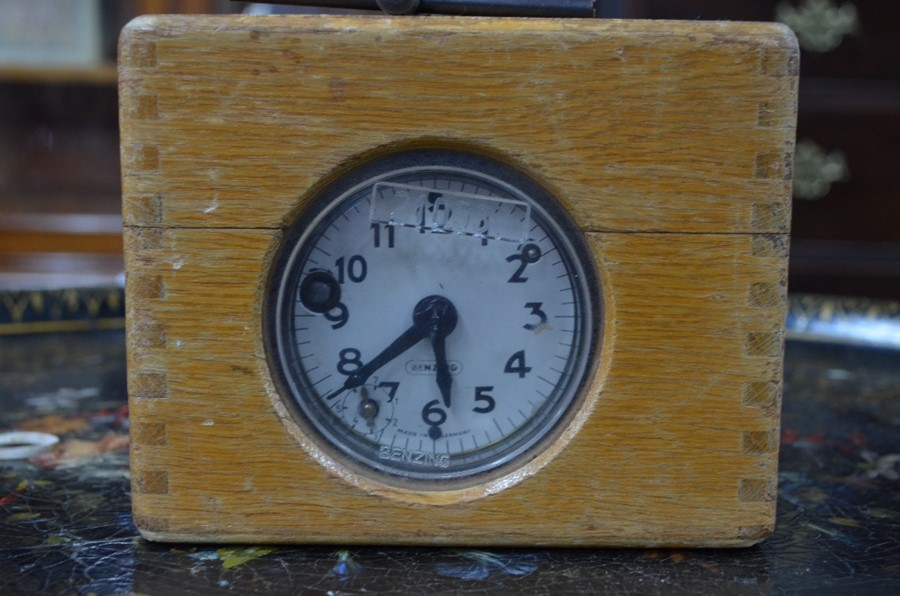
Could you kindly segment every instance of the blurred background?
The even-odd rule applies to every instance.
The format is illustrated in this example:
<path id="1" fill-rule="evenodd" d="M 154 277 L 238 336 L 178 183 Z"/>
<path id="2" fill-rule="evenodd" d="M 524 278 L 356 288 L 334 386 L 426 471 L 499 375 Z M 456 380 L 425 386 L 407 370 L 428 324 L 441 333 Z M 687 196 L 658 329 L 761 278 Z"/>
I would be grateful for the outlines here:
<path id="1" fill-rule="evenodd" d="M 0 292 L 121 285 L 122 255 L 115 52 L 118 32 L 129 19 L 147 13 L 226 13 L 247 10 L 246 3 L 213 0 L 2 0 L 0 7 Z M 789 287 L 791 291 L 900 300 L 900 178 L 894 169 L 900 166 L 900 3 L 881 0 L 603 0 L 598 3 L 601 17 L 781 21 L 796 31 L 802 48 L 800 94 Z"/>

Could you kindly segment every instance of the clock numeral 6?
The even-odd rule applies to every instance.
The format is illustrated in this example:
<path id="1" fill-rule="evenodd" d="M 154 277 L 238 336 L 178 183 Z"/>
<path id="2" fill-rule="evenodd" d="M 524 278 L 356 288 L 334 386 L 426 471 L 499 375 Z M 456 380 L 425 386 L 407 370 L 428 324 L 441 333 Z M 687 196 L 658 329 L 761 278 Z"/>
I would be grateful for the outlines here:
<path id="1" fill-rule="evenodd" d="M 525 350 L 520 350 L 512 355 L 508 360 L 504 368 L 504 373 L 518 374 L 519 378 L 524 378 L 533 368 L 526 366 L 525 355 Z"/>
<path id="2" fill-rule="evenodd" d="M 432 400 L 425 405 L 422 411 L 422 418 L 425 423 L 431 426 L 441 426 L 447 419 L 447 413 L 438 405 L 440 404 L 439 400 Z"/>

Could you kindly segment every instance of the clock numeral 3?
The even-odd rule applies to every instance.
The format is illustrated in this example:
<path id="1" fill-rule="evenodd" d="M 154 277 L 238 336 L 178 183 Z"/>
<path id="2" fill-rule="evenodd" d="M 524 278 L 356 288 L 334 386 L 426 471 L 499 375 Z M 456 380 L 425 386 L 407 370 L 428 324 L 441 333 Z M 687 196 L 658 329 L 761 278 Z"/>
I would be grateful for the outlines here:
<path id="1" fill-rule="evenodd" d="M 519 378 L 524 378 L 532 369 L 532 367 L 526 366 L 525 355 L 525 350 L 520 350 L 512 355 L 508 360 L 504 368 L 504 373 L 518 374 Z"/>
<path id="2" fill-rule="evenodd" d="M 539 318 L 538 323 L 529 323 L 522 326 L 529 331 L 533 331 L 543 324 L 547 323 L 548 318 L 545 312 L 541 308 L 543 303 L 539 302 L 529 302 L 524 305 L 524 307 L 530 309 L 530 314 Z"/>

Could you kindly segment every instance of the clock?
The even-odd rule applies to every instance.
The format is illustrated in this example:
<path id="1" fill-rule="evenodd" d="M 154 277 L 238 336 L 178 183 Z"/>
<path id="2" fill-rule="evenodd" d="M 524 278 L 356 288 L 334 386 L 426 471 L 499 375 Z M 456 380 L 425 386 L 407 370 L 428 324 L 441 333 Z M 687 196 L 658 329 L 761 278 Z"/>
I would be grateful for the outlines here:
<path id="1" fill-rule="evenodd" d="M 119 75 L 132 496 L 135 523 L 145 538 L 164 541 L 497 546 L 742 546 L 759 542 L 774 528 L 798 50 L 789 29 L 773 24 L 471 17 L 221 17 L 147 16 L 131 22 L 121 35 Z"/>
<path id="2" fill-rule="evenodd" d="M 596 360 L 602 310 L 593 259 L 580 231 L 554 198 L 525 174 L 497 160 L 470 152 L 423 149 L 391 153 L 366 163 L 326 186 L 291 228 L 273 268 L 267 314 L 269 360 L 283 393 L 297 410 L 298 422 L 315 431 L 324 448 L 340 454 L 341 460 L 389 483 L 416 479 L 422 488 L 445 489 L 447 481 L 479 481 L 508 469 L 544 446 L 582 401 L 582 391 Z"/>

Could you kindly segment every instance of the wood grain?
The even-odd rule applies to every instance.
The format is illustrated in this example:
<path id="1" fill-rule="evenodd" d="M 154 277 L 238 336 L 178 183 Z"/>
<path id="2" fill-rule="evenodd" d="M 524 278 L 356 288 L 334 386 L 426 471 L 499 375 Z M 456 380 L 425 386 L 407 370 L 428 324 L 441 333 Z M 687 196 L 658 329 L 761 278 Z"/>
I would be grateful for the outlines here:
<path id="1" fill-rule="evenodd" d="M 676 545 L 731 546 L 753 544 L 771 531 L 774 517 L 797 52 L 793 37 L 775 25 L 444 18 L 154 18 L 133 21 L 122 37 L 120 77 L 133 480 L 135 518 L 145 537 L 167 540 L 503 545 Z M 364 159 L 393 148 L 420 145 L 453 146 L 487 153 L 528 171 L 558 197 L 587 235 L 602 279 L 605 325 L 600 362 L 571 428 L 521 471 L 480 485 L 426 492 L 388 486 L 341 462 L 308 436 L 288 412 L 271 381 L 263 344 L 262 309 L 269 269 L 282 230 L 324 182 Z"/>

